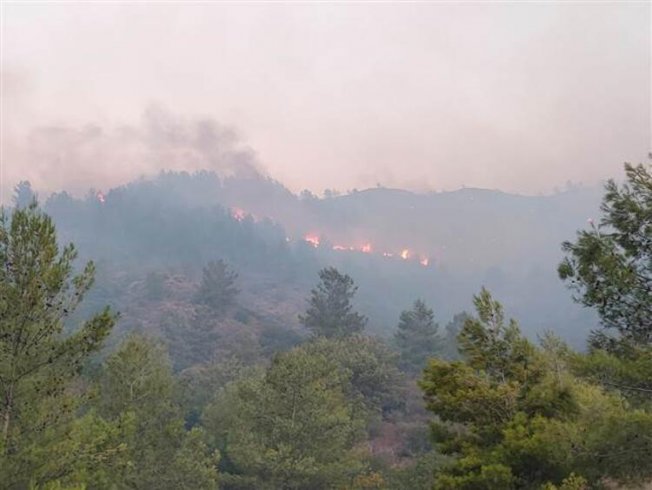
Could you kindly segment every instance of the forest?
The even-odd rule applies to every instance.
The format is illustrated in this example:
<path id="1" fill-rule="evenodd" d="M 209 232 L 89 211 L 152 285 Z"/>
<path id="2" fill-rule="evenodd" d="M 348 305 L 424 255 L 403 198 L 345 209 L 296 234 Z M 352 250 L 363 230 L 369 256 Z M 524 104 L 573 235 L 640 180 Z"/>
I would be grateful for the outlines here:
<path id="1" fill-rule="evenodd" d="M 41 202 L 27 181 L 16 186 L 13 205 L 0 215 L 0 488 L 42 490 L 131 489 L 300 489 L 575 490 L 643 488 L 652 482 L 652 170 L 649 165 L 625 165 L 625 181 L 608 180 L 602 192 L 599 214 L 574 234 L 550 218 L 552 209 L 563 212 L 570 196 L 528 201 L 476 192 L 424 198 L 387 193 L 375 194 L 377 200 L 396 199 L 446 222 L 440 229 L 466 238 L 449 244 L 450 251 L 423 256 L 386 238 L 387 251 L 375 250 L 338 227 L 354 229 L 363 221 L 360 192 L 341 198 L 295 197 L 270 180 L 223 181 L 211 174 L 165 174 L 78 199 L 62 191 Z M 505 243 L 496 247 L 484 216 L 464 219 L 476 209 L 467 196 L 476 196 L 497 222 L 509 222 L 496 237 Z M 254 184 L 270 193 L 267 203 L 236 210 L 234 194 L 244 203 Z M 502 293 L 510 304 L 528 304 L 526 327 L 500 302 Z M 328 233 L 303 236 L 316 216 Z M 428 223 L 418 219 L 411 239 L 428 236 Z M 540 246 L 561 231 L 567 236 L 544 252 Z M 554 275 L 566 298 L 544 279 Z M 480 252 L 466 265 L 471 244 Z M 522 236 L 532 247 L 514 245 Z M 542 272 L 540 262 L 557 262 Z M 537 266 L 523 274 L 529 260 Z M 473 293 L 462 299 L 473 281 Z"/>

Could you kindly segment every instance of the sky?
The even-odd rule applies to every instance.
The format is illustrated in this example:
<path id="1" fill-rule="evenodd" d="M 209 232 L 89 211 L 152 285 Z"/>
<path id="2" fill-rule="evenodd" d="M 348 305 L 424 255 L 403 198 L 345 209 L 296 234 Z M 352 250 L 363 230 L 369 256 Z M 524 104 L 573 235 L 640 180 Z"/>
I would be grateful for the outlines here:
<path id="1" fill-rule="evenodd" d="M 295 192 L 306 188 L 318 194 L 327 188 L 345 190 L 383 185 L 420 191 L 480 187 L 527 194 L 548 193 L 570 182 L 592 184 L 622 174 L 622 162 L 644 162 L 651 148 L 651 15 L 649 2 L 405 3 L 315 3 L 33 2 L 4 2 L 2 9 L 2 132 L 0 186 L 5 201 L 18 180 L 27 179 L 41 191 L 105 189 L 163 169 L 214 169 L 225 173 L 258 172 L 279 180 Z"/>

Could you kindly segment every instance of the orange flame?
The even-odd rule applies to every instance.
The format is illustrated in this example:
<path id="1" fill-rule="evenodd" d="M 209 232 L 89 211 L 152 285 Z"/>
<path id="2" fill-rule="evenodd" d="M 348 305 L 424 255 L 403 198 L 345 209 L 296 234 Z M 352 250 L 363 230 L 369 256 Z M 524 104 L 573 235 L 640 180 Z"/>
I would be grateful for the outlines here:
<path id="1" fill-rule="evenodd" d="M 429 264 L 429 260 L 426 256 L 426 258 L 423 258 L 420 260 L 420 264 L 425 267 L 427 267 Z"/>
<path id="2" fill-rule="evenodd" d="M 400 255 L 403 260 L 408 260 L 406 259 L 410 258 L 410 251 L 407 249 L 403 249 L 400 254 Z"/>
<path id="3" fill-rule="evenodd" d="M 371 253 L 372 251 L 372 247 L 370 243 L 366 243 L 361 247 L 361 251 L 364 253 Z"/>
<path id="4" fill-rule="evenodd" d="M 104 194 L 100 191 L 98 191 L 96 195 L 97 200 L 101 203 L 104 204 L 106 199 L 105 198 Z"/>
<path id="5" fill-rule="evenodd" d="M 312 234 L 309 234 L 305 235 L 304 240 L 316 248 L 320 246 L 320 240 L 319 236 Z"/>

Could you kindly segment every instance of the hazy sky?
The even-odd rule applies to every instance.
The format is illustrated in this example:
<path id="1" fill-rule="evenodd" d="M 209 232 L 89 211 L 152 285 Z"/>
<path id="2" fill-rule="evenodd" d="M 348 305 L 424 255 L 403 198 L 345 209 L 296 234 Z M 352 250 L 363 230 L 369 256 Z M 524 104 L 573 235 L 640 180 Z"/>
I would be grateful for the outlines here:
<path id="1" fill-rule="evenodd" d="M 362 188 L 379 184 L 417 189 L 453 189 L 465 185 L 528 193 L 547 192 L 569 180 L 591 183 L 620 173 L 622 161 L 643 161 L 650 149 L 650 3 L 579 3 L 571 6 L 547 2 L 535 3 L 294 4 L 140 3 L 135 2 L 34 4 L 6 2 L 3 7 L 2 56 L 3 106 L 2 187 L 6 190 L 24 177 L 42 189 L 108 187 L 159 168 L 220 167 L 220 158 L 244 158 L 296 191 Z M 211 140 L 205 144 L 206 126 Z"/>

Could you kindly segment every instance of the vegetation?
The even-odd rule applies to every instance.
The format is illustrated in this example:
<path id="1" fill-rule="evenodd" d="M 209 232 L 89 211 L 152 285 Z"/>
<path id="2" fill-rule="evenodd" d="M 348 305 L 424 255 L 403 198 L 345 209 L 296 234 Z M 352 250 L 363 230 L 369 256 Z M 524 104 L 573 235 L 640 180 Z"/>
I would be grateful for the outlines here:
<path id="1" fill-rule="evenodd" d="M 575 481 L 595 488 L 607 480 L 629 485 L 644 482 L 652 473 L 652 441 L 647 435 L 652 434 L 652 413 L 627 407 L 622 398 L 576 376 L 571 368 L 574 355 L 564 343 L 552 336 L 545 336 L 538 348 L 523 337 L 515 321 L 504 322 L 501 305 L 485 289 L 475 299 L 478 318 L 467 321 L 460 335 L 461 350 L 464 360 L 451 362 L 432 359 L 420 384 L 425 393 L 428 409 L 438 415 L 438 420 L 432 423 L 432 433 L 440 451 L 455 457 L 452 463 L 442 468 L 436 478 L 435 489 L 520 489 L 549 488 Z"/>
<path id="2" fill-rule="evenodd" d="M 320 282 L 316 289 L 312 289 L 308 308 L 305 314 L 300 316 L 301 323 L 315 335 L 330 338 L 341 338 L 362 332 L 367 322 L 366 318 L 353 310 L 352 300 L 357 290 L 352 278 L 332 267 L 328 267 L 319 272 Z"/>
<path id="3" fill-rule="evenodd" d="M 202 280 L 197 295 L 197 301 L 209 307 L 215 312 L 220 312 L 232 304 L 239 291 L 235 286 L 235 281 L 237 278 L 237 274 L 229 269 L 223 260 L 212 261 L 203 269 L 202 276 Z"/>
<path id="4" fill-rule="evenodd" d="M 652 346 L 652 172 L 642 165 L 635 166 L 625 165 L 627 181 L 621 188 L 611 179 L 607 184 L 602 206 L 603 217 L 587 231 L 579 231 L 576 243 L 566 242 L 562 245 L 568 255 L 559 268 L 560 277 L 569 282 L 570 287 L 578 293 L 577 300 L 585 305 L 596 309 L 602 322 L 603 330 L 592 334 L 591 345 L 613 351 L 633 345 Z"/>
<path id="5" fill-rule="evenodd" d="M 559 267 L 559 274 L 576 293 L 576 300 L 584 305 L 596 309 L 603 327 L 590 336 L 590 355 L 578 361 L 582 373 L 609 388 L 615 388 L 625 394 L 634 403 L 652 401 L 652 172 L 643 165 L 634 166 L 625 164 L 627 181 L 620 187 L 612 179 L 607 183 L 602 205 L 603 217 L 587 231 L 579 231 L 576 243 L 566 242 L 562 245 L 568 256 Z"/>
<path id="6" fill-rule="evenodd" d="M 14 208 L 0 216 L 0 487 L 11 489 L 365 489 L 574 490 L 634 487 L 652 481 L 652 368 L 650 278 L 652 231 L 652 187 L 648 168 L 627 166 L 627 183 L 607 185 L 601 221 L 562 246 L 567 254 L 558 272 L 574 291 L 577 302 L 596 310 L 602 326 L 590 336 L 587 352 L 577 352 L 552 333 L 542 333 L 538 342 L 531 341 L 485 287 L 474 298 L 475 314 L 458 313 L 441 333 L 433 311 L 420 299 L 400 315 L 394 335 L 387 339 L 373 336 L 366 317 L 357 311 L 357 286 L 349 275 L 332 266 L 322 269 L 298 325 L 287 325 L 259 312 L 279 307 L 252 293 L 236 289 L 237 273 L 222 260 L 210 262 L 232 234 L 249 241 L 251 222 L 230 220 L 218 210 L 188 218 L 210 222 L 221 231 L 190 242 L 182 257 L 198 253 L 203 267 L 174 268 L 150 259 L 135 280 L 128 269 L 101 269 L 113 282 L 101 278 L 92 292 L 96 271 L 93 262 L 76 267 L 77 251 L 71 244 L 60 248 L 53 220 L 38 207 L 28 184 L 19 184 Z M 251 242 L 249 251 L 261 251 L 260 260 L 272 260 L 288 251 L 271 223 L 268 238 Z M 172 256 L 178 252 L 167 221 L 161 217 L 152 247 Z M 119 289 L 132 298 L 120 321 L 109 305 Z M 288 264 L 277 263 L 278 280 L 294 273 Z M 259 293 L 274 289 L 274 283 L 260 281 Z M 57 205 L 65 209 L 67 200 L 63 195 Z"/>
<path id="7" fill-rule="evenodd" d="M 60 249 L 52 220 L 33 203 L 15 210 L 11 217 L 3 213 L 0 217 L 0 322 L 0 409 L 2 428 L 0 435 L 0 480 L 10 488 L 19 488 L 70 472 L 63 461 L 52 457 L 60 449 L 66 433 L 74 429 L 74 411 L 83 393 L 81 389 L 73 389 L 81 369 L 92 353 L 99 350 L 114 324 L 115 317 L 108 308 L 90 318 L 79 328 L 64 333 L 66 322 L 93 283 L 95 269 L 91 261 L 76 275 L 72 267 L 77 253 L 71 244 Z M 84 446 L 70 450 L 85 451 Z"/>
<path id="8" fill-rule="evenodd" d="M 434 312 L 421 300 L 416 300 L 411 310 L 402 311 L 395 336 L 395 342 L 400 352 L 402 369 L 414 373 L 420 372 L 424 367 L 428 358 L 441 354 L 443 341 L 438 334 L 439 327 L 434 320 Z"/>

